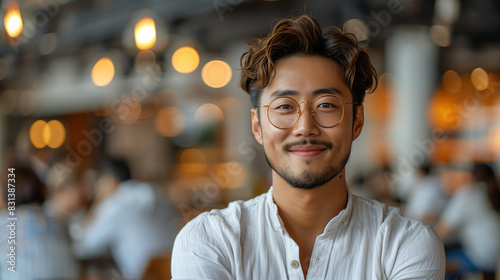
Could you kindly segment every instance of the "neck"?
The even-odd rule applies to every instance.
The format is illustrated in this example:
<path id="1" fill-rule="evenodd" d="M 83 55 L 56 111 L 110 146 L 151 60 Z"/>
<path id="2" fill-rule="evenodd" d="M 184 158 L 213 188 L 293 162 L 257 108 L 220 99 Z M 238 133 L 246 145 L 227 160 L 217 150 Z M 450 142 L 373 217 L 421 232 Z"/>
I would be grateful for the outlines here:
<path id="1" fill-rule="evenodd" d="M 312 189 L 298 189 L 291 186 L 273 171 L 273 197 L 274 201 L 278 207 L 279 214 L 284 223 L 286 229 L 292 235 L 297 231 L 308 232 L 316 236 L 322 233 L 330 220 L 336 216 L 346 207 L 347 201 L 347 193 L 344 172 L 340 172 L 337 176 L 327 183 Z"/>

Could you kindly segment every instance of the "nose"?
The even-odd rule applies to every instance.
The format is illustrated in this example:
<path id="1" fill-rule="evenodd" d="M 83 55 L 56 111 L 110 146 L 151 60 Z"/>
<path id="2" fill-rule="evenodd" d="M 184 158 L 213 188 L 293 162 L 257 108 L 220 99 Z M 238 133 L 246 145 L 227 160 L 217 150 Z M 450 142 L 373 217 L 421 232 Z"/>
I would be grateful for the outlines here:
<path id="1" fill-rule="evenodd" d="M 315 136 L 320 134 L 320 130 L 317 124 L 314 119 L 314 111 L 311 104 L 309 102 L 305 101 L 300 104 L 301 110 L 297 122 L 293 128 L 293 136 Z M 302 105 L 303 103 L 307 103 L 303 106 Z"/>

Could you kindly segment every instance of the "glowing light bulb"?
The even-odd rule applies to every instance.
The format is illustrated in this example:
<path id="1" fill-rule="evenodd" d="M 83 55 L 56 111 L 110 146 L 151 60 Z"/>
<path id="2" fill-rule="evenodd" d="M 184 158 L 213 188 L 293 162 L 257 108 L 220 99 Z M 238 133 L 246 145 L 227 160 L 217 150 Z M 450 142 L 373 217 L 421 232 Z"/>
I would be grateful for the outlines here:
<path id="1" fill-rule="evenodd" d="M 31 125 L 29 133 L 30 139 L 33 146 L 39 149 L 40 149 L 44 148 L 47 144 L 47 138 L 51 137 L 50 136 L 50 128 L 48 132 L 47 131 L 47 127 L 48 127 L 46 122 L 42 120 L 37 120 Z"/>
<path id="2" fill-rule="evenodd" d="M 113 63 L 110 58 L 105 57 L 100 59 L 99 60 L 94 66 L 91 73 L 91 78 L 94 84 L 101 87 L 108 85 L 112 80 L 114 76 L 114 67 Z"/>
<path id="3" fill-rule="evenodd" d="M 155 45 L 156 41 L 156 32 L 155 23 L 152 18 L 147 17 L 140 20 L 135 26 L 135 40 L 137 48 L 141 50 L 146 50 L 151 49 Z"/>
<path id="4" fill-rule="evenodd" d="M 225 86 L 231 79 L 232 75 L 232 71 L 230 67 L 226 62 L 219 60 L 212 60 L 205 65 L 202 70 L 202 78 L 205 83 L 210 87 L 215 88 L 219 88 Z"/>
<path id="5" fill-rule="evenodd" d="M 6 15 L 4 19 L 4 23 L 7 33 L 11 38 L 15 38 L 19 36 L 21 34 L 23 30 L 23 24 L 22 19 L 17 2 L 11 2 L 8 7 Z"/>
<path id="6" fill-rule="evenodd" d="M 194 71 L 198 67 L 200 60 L 198 52 L 194 48 L 190 47 L 182 47 L 175 51 L 172 57 L 172 64 L 175 70 L 181 73 L 189 73 Z"/>

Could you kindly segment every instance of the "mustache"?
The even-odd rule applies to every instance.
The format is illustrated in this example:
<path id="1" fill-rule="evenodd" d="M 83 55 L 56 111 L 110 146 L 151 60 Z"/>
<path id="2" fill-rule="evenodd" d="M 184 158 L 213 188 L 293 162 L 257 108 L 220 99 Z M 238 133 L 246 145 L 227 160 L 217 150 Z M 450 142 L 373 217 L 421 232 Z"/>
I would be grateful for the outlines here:
<path id="1" fill-rule="evenodd" d="M 295 146 L 305 145 L 309 144 L 310 145 L 320 145 L 324 146 L 328 149 L 332 149 L 333 148 L 333 144 L 329 142 L 324 141 L 320 141 L 315 139 L 313 139 L 306 138 L 299 141 L 294 142 L 285 144 L 282 148 L 286 151 L 290 149 Z"/>

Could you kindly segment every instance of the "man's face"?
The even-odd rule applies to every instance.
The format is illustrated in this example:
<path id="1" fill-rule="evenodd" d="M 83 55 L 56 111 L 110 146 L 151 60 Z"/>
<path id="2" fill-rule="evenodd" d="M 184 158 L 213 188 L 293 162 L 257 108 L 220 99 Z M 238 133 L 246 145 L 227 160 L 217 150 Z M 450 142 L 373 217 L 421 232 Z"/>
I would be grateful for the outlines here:
<path id="1" fill-rule="evenodd" d="M 353 104 L 344 104 L 344 116 L 341 122 L 335 127 L 325 128 L 318 125 L 309 112 L 310 104 L 301 102 L 313 102 L 320 96 L 327 94 L 332 94 L 338 97 L 343 102 L 353 103 L 350 91 L 344 80 L 342 70 L 338 64 L 330 59 L 318 56 L 294 56 L 281 59 L 275 64 L 276 74 L 262 93 L 260 104 L 267 105 L 275 98 L 279 96 L 290 96 L 298 102 L 303 113 L 293 127 L 286 129 L 278 129 L 270 123 L 267 114 L 268 107 L 260 107 L 260 119 L 257 109 L 252 109 L 252 129 L 256 139 L 264 148 L 267 159 L 274 172 L 295 188 L 309 189 L 323 185 L 343 172 L 344 167 L 349 157 L 352 141 L 359 136 L 364 122 L 363 111 L 363 106 L 358 106 L 356 119 L 353 118 Z"/>

